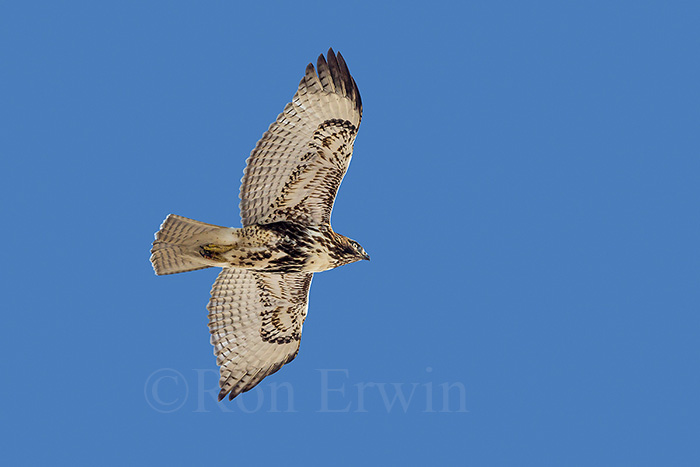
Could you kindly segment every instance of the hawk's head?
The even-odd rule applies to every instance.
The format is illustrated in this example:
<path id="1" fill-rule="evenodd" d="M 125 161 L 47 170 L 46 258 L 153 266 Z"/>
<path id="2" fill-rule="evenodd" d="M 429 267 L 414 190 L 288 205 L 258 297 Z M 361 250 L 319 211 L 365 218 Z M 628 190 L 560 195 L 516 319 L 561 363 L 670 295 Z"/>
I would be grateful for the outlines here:
<path id="1" fill-rule="evenodd" d="M 351 247 L 351 254 L 355 257 L 354 261 L 365 260 L 370 260 L 370 257 L 359 243 L 351 239 L 348 239 L 349 243 Z"/>
<path id="2" fill-rule="evenodd" d="M 370 257 L 361 245 L 357 242 L 342 235 L 336 234 L 339 241 L 335 249 L 334 255 L 338 260 L 339 265 L 346 264 L 362 260 L 370 260 Z"/>

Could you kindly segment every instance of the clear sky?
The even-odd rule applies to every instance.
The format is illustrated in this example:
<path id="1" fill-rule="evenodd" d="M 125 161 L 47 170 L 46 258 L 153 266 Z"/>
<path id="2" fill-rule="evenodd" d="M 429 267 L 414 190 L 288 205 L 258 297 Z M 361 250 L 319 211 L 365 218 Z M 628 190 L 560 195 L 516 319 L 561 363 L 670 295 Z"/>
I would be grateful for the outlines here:
<path id="1" fill-rule="evenodd" d="M 243 465 L 247 464 L 350 465 L 379 462 L 389 465 L 700 465 L 700 345 L 700 59 L 700 3 L 679 1 L 509 2 L 74 2 L 3 2 L 0 8 L 0 126 L 2 226 L 2 458 L 29 465 Z M 351 166 L 340 190 L 333 216 L 334 229 L 361 242 L 373 259 L 316 275 L 298 359 L 233 402 L 215 403 L 216 367 L 209 340 L 205 308 L 216 269 L 156 278 L 148 261 L 153 234 L 167 214 L 175 213 L 210 223 L 238 226 L 238 186 L 248 152 L 292 96 L 306 65 L 331 46 L 342 52 L 361 90 L 365 110 Z"/>

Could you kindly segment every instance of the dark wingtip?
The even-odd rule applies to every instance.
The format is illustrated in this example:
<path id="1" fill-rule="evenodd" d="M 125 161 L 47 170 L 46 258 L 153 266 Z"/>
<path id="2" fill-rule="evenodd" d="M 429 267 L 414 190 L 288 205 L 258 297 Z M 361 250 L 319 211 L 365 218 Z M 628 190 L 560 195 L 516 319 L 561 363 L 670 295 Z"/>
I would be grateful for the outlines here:
<path id="1" fill-rule="evenodd" d="M 335 52 L 331 46 L 326 55 L 320 54 L 317 60 L 315 71 L 312 64 L 309 64 L 306 69 L 307 74 L 316 72 L 320 79 L 322 74 L 329 76 L 335 88 L 336 93 L 343 94 L 351 99 L 355 103 L 355 107 L 362 115 L 362 102 L 359 89 L 349 70 L 344 58 L 340 52 Z"/>
<path id="2" fill-rule="evenodd" d="M 323 54 L 320 54 L 317 60 L 317 68 L 319 73 L 322 71 L 320 70 L 327 68 L 327 66 L 328 66 L 325 58 Z"/>
<path id="3" fill-rule="evenodd" d="M 226 396 L 227 394 L 228 393 L 223 390 L 222 389 L 218 395 L 218 400 L 219 402 L 223 400 Z"/>
<path id="4" fill-rule="evenodd" d="M 345 81 L 335 54 L 333 52 L 331 48 L 328 55 L 327 60 L 336 93 L 343 95 L 343 94 L 352 98 L 352 89 L 348 90 L 345 86 L 346 79 Z"/>
<path id="5" fill-rule="evenodd" d="M 345 94 L 356 102 L 356 107 L 362 114 L 362 102 L 358 86 L 357 85 L 348 68 L 346 61 L 340 52 L 335 53 L 331 46 L 328 50 L 328 65 L 331 70 L 335 67 L 339 75 L 339 79 L 344 83 Z"/>
<path id="6" fill-rule="evenodd" d="M 361 116 L 363 108 L 362 101 L 358 86 L 357 85 L 353 77 L 351 75 L 350 78 L 352 81 L 354 88 L 356 101 L 357 103 L 357 107 L 359 110 Z"/>
<path id="7" fill-rule="evenodd" d="M 347 94 L 354 100 L 358 101 L 359 93 L 353 80 L 346 63 L 341 53 L 339 51 L 337 54 L 337 61 Z"/>

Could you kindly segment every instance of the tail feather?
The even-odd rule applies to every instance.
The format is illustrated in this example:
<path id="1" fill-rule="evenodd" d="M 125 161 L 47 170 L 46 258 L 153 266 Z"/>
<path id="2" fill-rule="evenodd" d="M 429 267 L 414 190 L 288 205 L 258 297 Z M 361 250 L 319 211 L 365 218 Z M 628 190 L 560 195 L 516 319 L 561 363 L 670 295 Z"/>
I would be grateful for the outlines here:
<path id="1" fill-rule="evenodd" d="M 222 228 L 218 226 L 201 222 L 180 216 L 170 214 L 161 225 L 160 229 L 155 235 L 150 260 L 157 275 L 166 275 L 212 267 L 202 263 L 202 261 L 192 254 L 191 245 L 188 244 L 188 240 L 195 235 Z"/>

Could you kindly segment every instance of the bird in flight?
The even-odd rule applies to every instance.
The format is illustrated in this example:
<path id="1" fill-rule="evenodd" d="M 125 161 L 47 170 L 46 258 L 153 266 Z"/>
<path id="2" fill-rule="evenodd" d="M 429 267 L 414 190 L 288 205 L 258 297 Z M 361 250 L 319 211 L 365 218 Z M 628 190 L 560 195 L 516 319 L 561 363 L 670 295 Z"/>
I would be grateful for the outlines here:
<path id="1" fill-rule="evenodd" d="M 294 96 L 260 139 L 248 158 L 240 190 L 242 228 L 221 227 L 170 214 L 155 235 L 150 259 L 157 276 L 213 267 L 222 267 L 211 291 L 211 298 L 207 307 L 211 340 L 220 370 L 220 401 L 228 395 L 229 399 L 253 388 L 265 377 L 277 371 L 298 354 L 303 323 L 307 314 L 309 290 L 313 274 L 361 260 L 370 260 L 369 256 L 358 242 L 332 231 L 330 217 L 337 191 L 350 162 L 354 143 L 362 115 L 362 104 L 358 88 L 341 54 L 329 49 L 327 56 L 319 55 L 316 68 L 309 64 Z"/>

